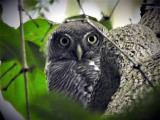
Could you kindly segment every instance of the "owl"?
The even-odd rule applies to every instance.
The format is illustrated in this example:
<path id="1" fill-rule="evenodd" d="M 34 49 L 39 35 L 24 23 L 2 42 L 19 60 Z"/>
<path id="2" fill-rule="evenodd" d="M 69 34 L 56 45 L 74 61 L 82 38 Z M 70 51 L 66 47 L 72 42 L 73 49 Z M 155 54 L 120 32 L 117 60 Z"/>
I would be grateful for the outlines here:
<path id="1" fill-rule="evenodd" d="M 46 73 L 48 81 L 48 87 L 50 91 L 54 91 L 61 92 L 65 95 L 68 96 L 90 110 L 95 111 L 104 112 L 107 108 L 107 113 L 120 113 L 126 108 L 130 106 L 138 101 L 141 95 L 147 94 L 147 92 L 154 88 L 155 85 L 159 83 L 159 62 L 160 44 L 155 34 L 151 29 L 146 26 L 139 24 L 131 24 L 124 27 L 119 28 L 107 31 L 104 26 L 94 20 L 88 18 L 83 19 L 79 19 L 67 21 L 63 23 L 54 31 L 49 40 L 48 45 L 48 53 L 47 58 Z"/>
<path id="2" fill-rule="evenodd" d="M 64 23 L 59 26 L 52 34 L 48 43 L 48 54 L 46 72 L 47 77 L 48 81 L 48 85 L 49 91 L 54 91 L 61 92 L 70 97 L 85 107 L 93 110 L 100 111 L 104 111 L 112 96 L 118 87 L 120 79 L 120 75 L 119 75 L 117 63 L 116 54 L 114 54 L 114 50 L 104 50 L 104 46 L 106 39 L 101 33 L 101 32 L 96 29 L 90 24 L 86 20 L 80 19 L 81 20 L 69 21 Z M 106 29 L 100 24 L 98 22 L 92 21 L 93 24 L 99 27 L 100 30 L 106 31 Z"/>

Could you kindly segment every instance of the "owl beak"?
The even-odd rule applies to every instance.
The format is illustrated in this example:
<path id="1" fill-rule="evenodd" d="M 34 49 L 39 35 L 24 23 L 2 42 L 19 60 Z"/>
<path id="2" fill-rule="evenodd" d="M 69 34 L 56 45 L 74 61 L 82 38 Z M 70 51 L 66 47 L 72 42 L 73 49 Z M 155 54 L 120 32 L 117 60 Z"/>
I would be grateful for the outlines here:
<path id="1" fill-rule="evenodd" d="M 77 45 L 76 54 L 79 61 L 82 59 L 83 52 L 82 48 L 79 44 Z"/>

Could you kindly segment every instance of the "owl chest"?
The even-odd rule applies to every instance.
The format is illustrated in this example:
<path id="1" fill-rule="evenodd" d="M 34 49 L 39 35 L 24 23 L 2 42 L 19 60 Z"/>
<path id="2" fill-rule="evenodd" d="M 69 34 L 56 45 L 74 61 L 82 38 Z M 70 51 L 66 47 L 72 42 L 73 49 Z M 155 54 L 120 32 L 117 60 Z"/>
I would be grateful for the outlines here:
<path id="1" fill-rule="evenodd" d="M 50 82 L 54 87 L 53 89 L 63 92 L 68 96 L 70 96 L 75 100 L 79 102 L 85 106 L 87 106 L 91 99 L 94 90 L 95 84 L 96 86 L 98 79 L 99 81 L 100 74 L 99 65 L 97 65 L 92 62 L 84 63 L 86 64 L 82 63 L 77 64 L 77 63 L 72 61 L 72 62 L 64 64 L 55 64 L 53 67 L 51 75 L 52 73 L 52 78 Z"/>

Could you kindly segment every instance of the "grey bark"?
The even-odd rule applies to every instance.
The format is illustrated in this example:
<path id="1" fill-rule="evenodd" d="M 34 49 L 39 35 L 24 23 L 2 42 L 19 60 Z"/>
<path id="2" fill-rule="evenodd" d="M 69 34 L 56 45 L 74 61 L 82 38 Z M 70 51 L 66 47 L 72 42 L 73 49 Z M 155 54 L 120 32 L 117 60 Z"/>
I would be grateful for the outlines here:
<path id="1" fill-rule="evenodd" d="M 160 32 L 160 9 L 156 8 L 154 9 L 148 10 L 142 17 L 139 23 L 140 24 L 144 25 L 148 27 L 156 34 Z"/>
<path id="2" fill-rule="evenodd" d="M 140 100 L 144 100 L 143 99 L 151 90 L 155 89 L 157 85 L 160 85 L 160 45 L 159 38 L 156 34 L 160 32 L 160 9 L 154 8 L 156 9 L 151 9 L 147 10 L 140 20 L 139 24 L 134 25 L 130 25 L 112 30 L 108 33 L 108 38 L 116 43 L 123 52 L 133 61 L 137 64 L 140 65 L 138 68 L 134 67 L 132 62 L 121 53 L 117 53 L 119 54 L 119 67 L 120 67 L 119 71 L 121 75 L 120 85 L 118 89 L 114 95 L 113 94 L 112 99 L 108 106 L 107 111 L 106 109 L 105 115 L 109 115 L 123 113 L 123 112 L 132 110 L 135 104 L 138 104 Z"/>

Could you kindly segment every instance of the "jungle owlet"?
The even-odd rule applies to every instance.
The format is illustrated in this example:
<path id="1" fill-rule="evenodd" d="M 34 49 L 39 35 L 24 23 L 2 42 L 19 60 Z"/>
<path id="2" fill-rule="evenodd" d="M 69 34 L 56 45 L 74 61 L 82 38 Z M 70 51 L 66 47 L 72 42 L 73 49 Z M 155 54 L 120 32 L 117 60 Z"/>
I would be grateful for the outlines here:
<path id="1" fill-rule="evenodd" d="M 46 68 L 46 72 L 48 80 L 49 91 L 55 91 L 62 92 L 66 95 L 72 97 L 76 101 L 80 103 L 84 106 L 93 110 L 100 111 L 106 110 L 106 115 L 110 114 L 119 113 L 123 112 L 125 110 L 129 111 L 146 95 L 153 90 L 157 93 L 159 93 L 155 87 L 160 84 L 160 47 L 158 26 L 159 22 L 159 9 L 157 9 L 157 3 L 160 3 L 156 0 L 151 2 L 148 0 L 143 2 L 148 3 L 149 8 L 152 7 L 152 9 L 147 8 L 146 13 L 142 14 L 142 18 L 140 24 L 132 24 L 109 31 L 106 31 L 104 27 L 97 22 L 90 20 L 88 16 L 85 16 L 85 19 L 77 20 L 72 20 L 61 24 L 53 33 L 48 43 L 48 52 Z M 151 6 L 150 6 L 152 2 L 155 3 Z"/>
<path id="2" fill-rule="evenodd" d="M 85 107 L 98 111 L 104 111 L 111 97 L 118 87 L 120 78 L 117 66 L 117 58 L 116 60 L 117 55 L 114 54 L 114 50 L 107 50 L 109 51 L 103 49 L 104 43 L 106 38 L 98 31 L 94 27 L 84 20 L 75 20 L 77 21 L 72 21 L 61 24 L 54 32 L 51 36 L 48 45 L 48 60 L 47 64 L 46 71 L 48 81 L 49 91 L 55 90 L 54 91 L 62 92 L 66 95 L 72 97 L 76 101 L 80 103 Z M 103 32 L 104 28 L 99 23 L 93 22 L 96 26 L 98 26 Z"/>

